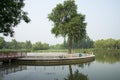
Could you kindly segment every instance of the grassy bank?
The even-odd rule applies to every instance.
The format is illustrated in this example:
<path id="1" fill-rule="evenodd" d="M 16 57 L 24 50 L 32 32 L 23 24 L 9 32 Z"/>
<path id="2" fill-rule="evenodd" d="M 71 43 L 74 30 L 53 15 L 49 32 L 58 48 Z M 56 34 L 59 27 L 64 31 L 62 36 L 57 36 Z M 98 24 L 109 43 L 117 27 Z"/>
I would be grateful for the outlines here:
<path id="1" fill-rule="evenodd" d="M 13 52 L 30 52 L 30 50 L 26 50 L 24 49 L 20 50 L 10 49 L 0 49 L 0 53 L 4 53 Z"/>
<path id="2" fill-rule="evenodd" d="M 68 51 L 67 49 L 56 49 L 42 50 L 33 50 L 35 51 L 31 50 L 28 50 L 24 49 L 20 50 L 10 49 L 1 49 L 0 52 L 30 52 L 43 53 L 62 53 L 60 52 L 65 53 L 69 52 Z M 89 49 L 72 49 L 72 53 L 91 53 L 92 52 L 96 54 L 97 52 L 97 54 L 104 53 L 120 53 L 120 49 L 98 49 L 93 48 Z"/>

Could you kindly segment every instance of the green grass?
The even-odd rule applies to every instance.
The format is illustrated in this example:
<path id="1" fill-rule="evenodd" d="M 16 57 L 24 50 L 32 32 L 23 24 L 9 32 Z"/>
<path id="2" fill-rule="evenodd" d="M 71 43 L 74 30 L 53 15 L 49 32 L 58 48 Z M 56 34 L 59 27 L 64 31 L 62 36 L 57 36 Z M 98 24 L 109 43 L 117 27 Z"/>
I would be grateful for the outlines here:
<path id="1" fill-rule="evenodd" d="M 63 52 L 67 52 L 69 50 L 61 49 L 57 49 L 59 50 L 54 49 L 51 49 L 47 50 L 35 50 L 31 52 L 45 53 L 54 52 L 60 52 L 58 53 Z"/>
<path id="2" fill-rule="evenodd" d="M 29 51 L 24 49 L 20 50 L 10 49 L 0 49 L 0 53 L 4 53 L 13 52 L 29 52 Z"/>
<path id="3" fill-rule="evenodd" d="M 41 50 L 33 50 L 35 51 L 31 50 L 28 50 L 24 49 L 20 50 L 10 49 L 1 49 L 0 52 L 6 52 L 4 53 L 11 52 L 31 52 L 44 53 L 59 53 L 64 52 L 62 53 L 66 53 L 69 51 L 66 49 L 55 49 Z M 95 53 L 102 53 L 105 52 L 103 53 L 108 52 L 112 53 L 113 51 L 113 53 L 116 52 L 120 52 L 120 49 L 98 49 L 93 48 L 89 49 L 72 49 L 72 53 L 85 53 L 83 52 L 88 53 L 92 52 Z"/>

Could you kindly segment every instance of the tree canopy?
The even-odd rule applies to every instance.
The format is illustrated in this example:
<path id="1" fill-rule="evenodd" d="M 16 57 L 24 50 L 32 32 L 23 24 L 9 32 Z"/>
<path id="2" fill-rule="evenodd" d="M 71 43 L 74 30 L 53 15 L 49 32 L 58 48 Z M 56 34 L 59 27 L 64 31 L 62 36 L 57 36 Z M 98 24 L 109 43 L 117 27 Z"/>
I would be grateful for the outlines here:
<path id="1" fill-rule="evenodd" d="M 26 12 L 21 9 L 25 6 L 24 1 L 25 0 L 0 0 L 0 33 L 4 33 L 2 34 L 6 36 L 10 35 L 12 37 L 14 33 L 14 32 L 13 28 L 17 26 L 20 22 L 22 20 L 26 22 L 26 23 L 30 22 L 30 20 L 28 16 L 27 17 L 27 12 Z"/>
<path id="2" fill-rule="evenodd" d="M 54 35 L 55 34 L 56 37 L 59 36 L 67 37 L 68 39 L 68 46 L 69 50 L 68 53 L 71 53 L 72 43 L 72 41 L 76 42 L 83 39 L 86 35 L 86 26 L 85 19 L 85 15 L 82 14 L 77 12 L 77 5 L 76 5 L 74 0 L 65 0 L 63 4 L 59 4 L 54 8 L 50 14 L 48 14 L 49 21 L 50 19 L 54 24 L 54 26 L 51 31 Z"/>
<path id="3" fill-rule="evenodd" d="M 116 40 L 111 38 L 107 39 L 104 39 L 98 40 L 94 42 L 94 48 L 98 48 L 111 49 L 120 49 L 120 40 Z"/>

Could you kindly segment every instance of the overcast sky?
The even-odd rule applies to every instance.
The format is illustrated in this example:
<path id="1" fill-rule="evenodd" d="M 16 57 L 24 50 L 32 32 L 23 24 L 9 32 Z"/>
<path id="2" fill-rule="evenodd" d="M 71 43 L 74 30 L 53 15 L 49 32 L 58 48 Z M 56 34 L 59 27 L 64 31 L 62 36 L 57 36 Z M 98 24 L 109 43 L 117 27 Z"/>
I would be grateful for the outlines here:
<path id="1" fill-rule="evenodd" d="M 86 15 L 87 29 L 86 27 L 87 33 L 91 39 L 95 40 L 93 41 L 100 39 L 112 38 L 116 39 L 120 39 L 120 0 L 75 0 L 75 2 L 77 5 L 78 9 L 78 13 L 81 13 Z M 64 0 L 25 0 L 25 5 L 24 10 L 28 12 L 29 13 L 28 17 L 29 16 L 31 20 L 30 24 L 29 22 L 28 24 L 22 21 L 15 29 L 15 34 L 14 38 L 6 37 L 5 36 L 5 40 L 10 41 L 8 40 L 15 39 L 18 41 L 23 41 L 30 40 L 34 43 L 38 41 L 45 42 L 51 44 L 55 44 L 63 42 L 63 38 L 61 37 L 55 38 L 53 34 L 51 34 L 51 28 L 53 27 L 51 22 L 49 21 L 47 17 L 48 15 L 56 5 L 56 4 L 61 3 L 63 3 Z"/>

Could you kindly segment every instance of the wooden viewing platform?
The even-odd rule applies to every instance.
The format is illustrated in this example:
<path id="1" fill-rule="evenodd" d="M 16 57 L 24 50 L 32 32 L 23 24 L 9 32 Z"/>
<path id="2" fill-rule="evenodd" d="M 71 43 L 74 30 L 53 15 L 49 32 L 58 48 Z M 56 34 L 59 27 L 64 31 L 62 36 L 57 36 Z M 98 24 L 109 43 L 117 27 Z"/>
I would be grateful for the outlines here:
<path id="1" fill-rule="evenodd" d="M 9 62 L 10 60 L 10 63 L 12 59 L 15 59 L 24 57 L 28 54 L 24 52 L 11 51 L 9 52 L 0 52 L 0 61 L 2 62 L 6 61 L 4 62 Z"/>
<path id="2" fill-rule="evenodd" d="M 34 54 L 30 55 L 32 53 L 15 52 L 8 52 L 6 53 L 0 53 L 0 61 L 3 62 L 9 62 L 13 61 L 18 63 L 17 64 L 19 63 L 31 65 L 31 64 L 42 65 L 58 65 L 65 64 L 63 65 L 68 64 L 78 64 L 80 63 L 93 61 L 95 59 L 95 55 L 91 54 L 83 54 L 77 53 L 73 54 L 61 53 L 33 53 Z"/>
<path id="3" fill-rule="evenodd" d="M 26 55 L 28 56 L 21 58 L 19 58 L 16 60 L 22 64 L 27 65 L 25 64 L 29 65 L 33 64 L 38 65 L 59 65 L 74 64 L 80 64 L 81 63 L 93 61 L 95 59 L 95 55 L 91 54 L 82 54 L 82 55 L 81 57 L 79 53 L 73 54 L 72 54 L 62 53 L 64 54 L 60 53 L 62 54 L 56 53 L 35 53 L 37 54 L 33 53 L 33 55 Z"/>

